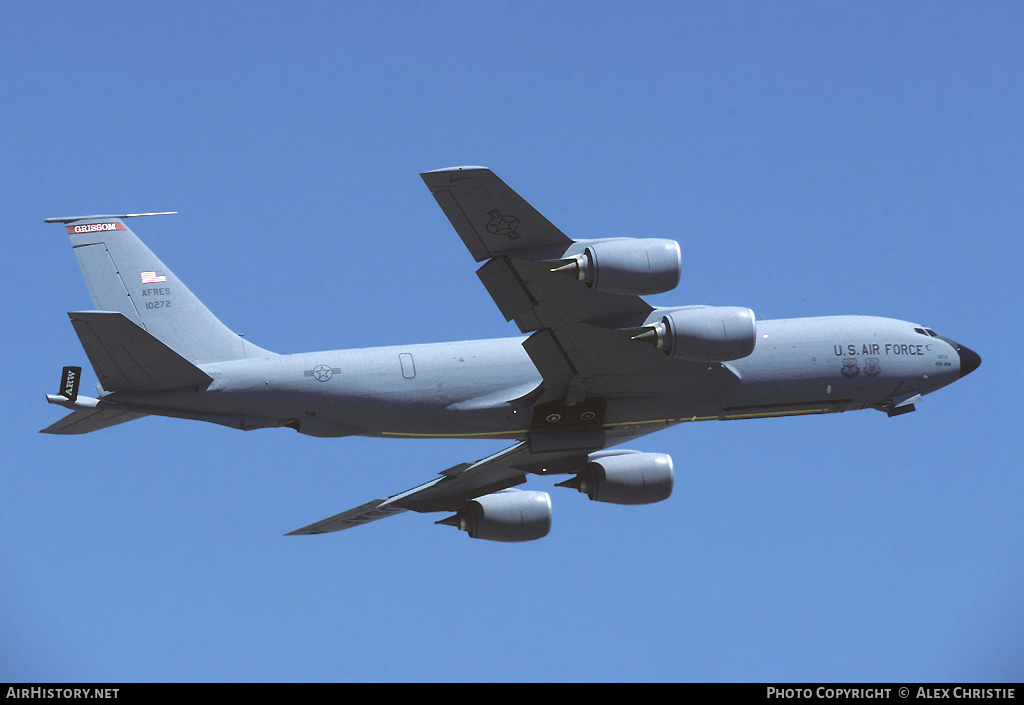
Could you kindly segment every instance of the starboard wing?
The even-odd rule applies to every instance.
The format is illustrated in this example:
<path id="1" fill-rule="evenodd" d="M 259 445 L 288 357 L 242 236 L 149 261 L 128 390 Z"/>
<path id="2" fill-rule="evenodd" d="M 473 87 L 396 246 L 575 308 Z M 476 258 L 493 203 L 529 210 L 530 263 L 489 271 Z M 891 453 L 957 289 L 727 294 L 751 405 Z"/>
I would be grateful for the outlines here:
<path id="1" fill-rule="evenodd" d="M 458 167 L 422 173 L 422 178 L 474 258 L 479 262 L 501 254 L 511 255 L 541 248 L 563 248 L 571 244 L 571 240 L 492 172 L 484 167 Z"/>
<path id="2" fill-rule="evenodd" d="M 669 385 L 680 390 L 720 386 L 735 383 L 736 377 L 728 366 L 670 358 L 656 348 L 633 340 L 655 313 L 655 309 L 638 295 L 602 290 L 565 273 L 590 245 L 611 242 L 618 246 L 623 238 L 603 240 L 573 240 L 563 233 L 492 172 L 482 167 L 461 167 L 424 173 L 420 175 L 476 261 L 487 261 L 476 273 L 506 319 L 515 322 L 523 333 L 534 333 L 523 345 L 543 377 L 543 391 L 534 404 L 562 401 L 574 405 L 589 398 L 660 393 Z"/>

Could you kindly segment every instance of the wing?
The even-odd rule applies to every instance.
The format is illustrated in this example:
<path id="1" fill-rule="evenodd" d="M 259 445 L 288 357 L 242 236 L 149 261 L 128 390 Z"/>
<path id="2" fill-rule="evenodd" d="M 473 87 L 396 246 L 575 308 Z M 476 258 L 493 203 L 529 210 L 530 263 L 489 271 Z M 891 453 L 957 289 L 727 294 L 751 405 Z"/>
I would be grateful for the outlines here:
<path id="1" fill-rule="evenodd" d="M 530 540 L 546 534 L 550 521 L 550 503 L 511 488 L 525 482 L 528 475 L 582 473 L 591 459 L 609 452 L 600 449 L 652 431 L 656 426 L 631 427 L 621 421 L 605 424 L 605 412 L 613 398 L 663 394 L 667 388 L 682 394 L 733 383 L 737 379 L 727 366 L 669 358 L 659 349 L 632 339 L 659 314 L 637 294 L 673 289 L 679 278 L 679 244 L 663 240 L 572 240 L 485 167 L 466 167 L 423 173 L 422 178 L 474 258 L 483 263 L 477 274 L 507 320 L 514 320 L 522 332 L 533 332 L 523 345 L 541 374 L 542 386 L 524 398 L 533 406 L 533 417 L 526 440 L 486 458 L 447 469 L 432 481 L 385 499 L 377 499 L 290 533 L 309 534 L 341 530 L 410 510 L 421 512 L 456 511 L 456 516 L 437 523 L 461 525 L 478 512 L 481 517 L 472 536 L 497 540 Z M 597 253 L 606 258 L 598 276 Z"/>
<path id="2" fill-rule="evenodd" d="M 573 242 L 488 169 L 481 167 L 459 167 L 423 173 L 422 178 L 474 258 L 479 262 L 501 254 L 513 255 L 517 253 L 546 248 L 563 250 Z"/>
<path id="3" fill-rule="evenodd" d="M 504 490 L 525 482 L 527 473 L 554 474 L 577 472 L 587 463 L 587 453 L 579 450 L 562 451 L 550 453 L 533 453 L 523 442 L 474 463 L 464 463 L 445 470 L 434 480 L 386 499 L 377 499 L 292 532 L 286 535 L 314 534 L 338 531 L 410 510 L 421 512 L 457 511 L 473 499 Z"/>
<path id="4" fill-rule="evenodd" d="M 653 307 L 628 289 L 645 287 L 653 282 L 657 292 L 674 288 L 678 280 L 678 245 L 672 241 L 616 238 L 601 240 L 573 240 L 564 234 L 493 173 L 483 167 L 461 167 L 424 173 L 420 175 L 477 262 L 487 260 L 477 274 L 507 320 L 514 320 L 523 333 L 534 333 L 523 345 L 543 377 L 543 388 L 534 405 L 561 402 L 572 405 L 591 399 L 656 394 L 670 387 L 681 390 L 725 386 L 737 380 L 730 368 L 667 357 L 662 351 L 632 339 L 657 316 Z M 606 265 L 604 279 L 596 283 L 574 275 L 585 257 L 596 266 L 592 253 L 603 249 L 617 255 L 621 262 L 637 256 L 647 262 L 654 256 L 676 258 L 674 275 L 651 268 L 632 279 Z"/>

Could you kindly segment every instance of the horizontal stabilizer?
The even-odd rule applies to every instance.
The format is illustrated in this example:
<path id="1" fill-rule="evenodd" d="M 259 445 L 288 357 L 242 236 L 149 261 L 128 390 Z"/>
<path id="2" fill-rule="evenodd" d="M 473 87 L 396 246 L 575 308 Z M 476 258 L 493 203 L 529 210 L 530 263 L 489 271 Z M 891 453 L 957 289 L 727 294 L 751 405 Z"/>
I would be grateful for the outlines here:
<path id="1" fill-rule="evenodd" d="M 152 335 L 119 312 L 92 311 L 88 312 L 73 312 L 68 314 L 103 388 L 108 391 L 159 391 L 206 385 L 212 381 L 211 377 Z"/>
<path id="2" fill-rule="evenodd" d="M 44 219 L 44 223 L 60 223 L 69 224 L 77 221 L 86 220 L 110 220 L 137 217 L 160 215 L 169 215 L 178 213 L 176 212 L 155 212 L 153 213 L 144 213 L 111 215 L 96 215 L 82 216 L 60 217 L 53 217 Z"/>
<path id="3" fill-rule="evenodd" d="M 83 434 L 119 424 L 146 416 L 146 414 L 99 407 L 101 408 L 87 408 L 74 411 L 50 426 L 40 431 L 42 433 L 68 435 Z"/>

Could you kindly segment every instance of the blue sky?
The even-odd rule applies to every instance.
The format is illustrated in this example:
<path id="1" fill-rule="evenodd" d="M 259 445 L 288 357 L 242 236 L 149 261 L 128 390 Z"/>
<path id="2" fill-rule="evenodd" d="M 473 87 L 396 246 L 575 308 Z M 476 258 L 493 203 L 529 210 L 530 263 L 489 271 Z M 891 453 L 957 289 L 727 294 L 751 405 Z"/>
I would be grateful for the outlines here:
<path id="1" fill-rule="evenodd" d="M 1024 197 L 1024 8 L 1018 3 L 389 2 L 43 3 L 13 3 L 0 24 L 2 197 L 6 233 L 2 272 L 5 390 L 0 530 L 0 681 L 999 681 L 1024 679 L 1024 475 L 1019 451 Z M 982 368 L 896 419 L 871 411 L 830 416 L 684 425 L 628 444 L 674 455 L 677 482 L 671 499 L 645 508 L 604 505 L 555 487 L 553 529 L 542 541 L 509 546 L 476 540 L 414 512 L 326 537 L 283 537 L 284 533 L 359 503 L 412 487 L 445 468 L 501 449 L 501 441 L 314 439 L 283 429 L 248 432 L 152 417 L 77 438 L 37 434 L 62 414 L 43 399 L 56 390 L 62 365 L 88 363 L 65 313 L 91 304 L 63 228 L 41 222 L 52 215 L 177 210 L 176 216 L 135 221 L 133 228 L 227 325 L 270 351 L 287 352 L 514 335 L 475 276 L 475 265 L 417 175 L 458 163 L 488 165 L 568 235 L 673 237 L 683 245 L 681 286 L 653 303 L 748 306 L 767 319 L 856 312 L 924 323 L 980 352 Z"/>

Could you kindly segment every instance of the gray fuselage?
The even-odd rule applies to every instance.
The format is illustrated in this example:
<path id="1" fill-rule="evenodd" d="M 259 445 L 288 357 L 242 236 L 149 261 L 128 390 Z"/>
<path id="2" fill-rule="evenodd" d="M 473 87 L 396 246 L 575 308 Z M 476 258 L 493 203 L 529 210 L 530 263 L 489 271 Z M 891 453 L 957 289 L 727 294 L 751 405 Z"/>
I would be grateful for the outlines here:
<path id="1" fill-rule="evenodd" d="M 277 355 L 201 365 L 215 381 L 205 390 L 152 393 L 118 392 L 104 396 L 107 403 L 125 402 L 157 414 L 201 419 L 245 429 L 286 425 L 313 436 L 361 435 L 390 437 L 525 438 L 530 426 L 530 405 L 522 400 L 541 384 L 541 377 L 522 345 L 524 337 Z M 720 388 L 666 389 L 656 394 L 610 397 L 601 423 L 610 436 L 622 439 L 639 436 L 682 421 L 747 418 L 833 412 L 878 407 L 901 394 L 927 394 L 961 377 L 961 363 L 956 344 L 905 321 L 863 315 L 757 321 L 757 342 L 752 355 L 727 363 L 707 363 L 708 369 L 725 365 L 732 374 L 730 383 Z"/>

